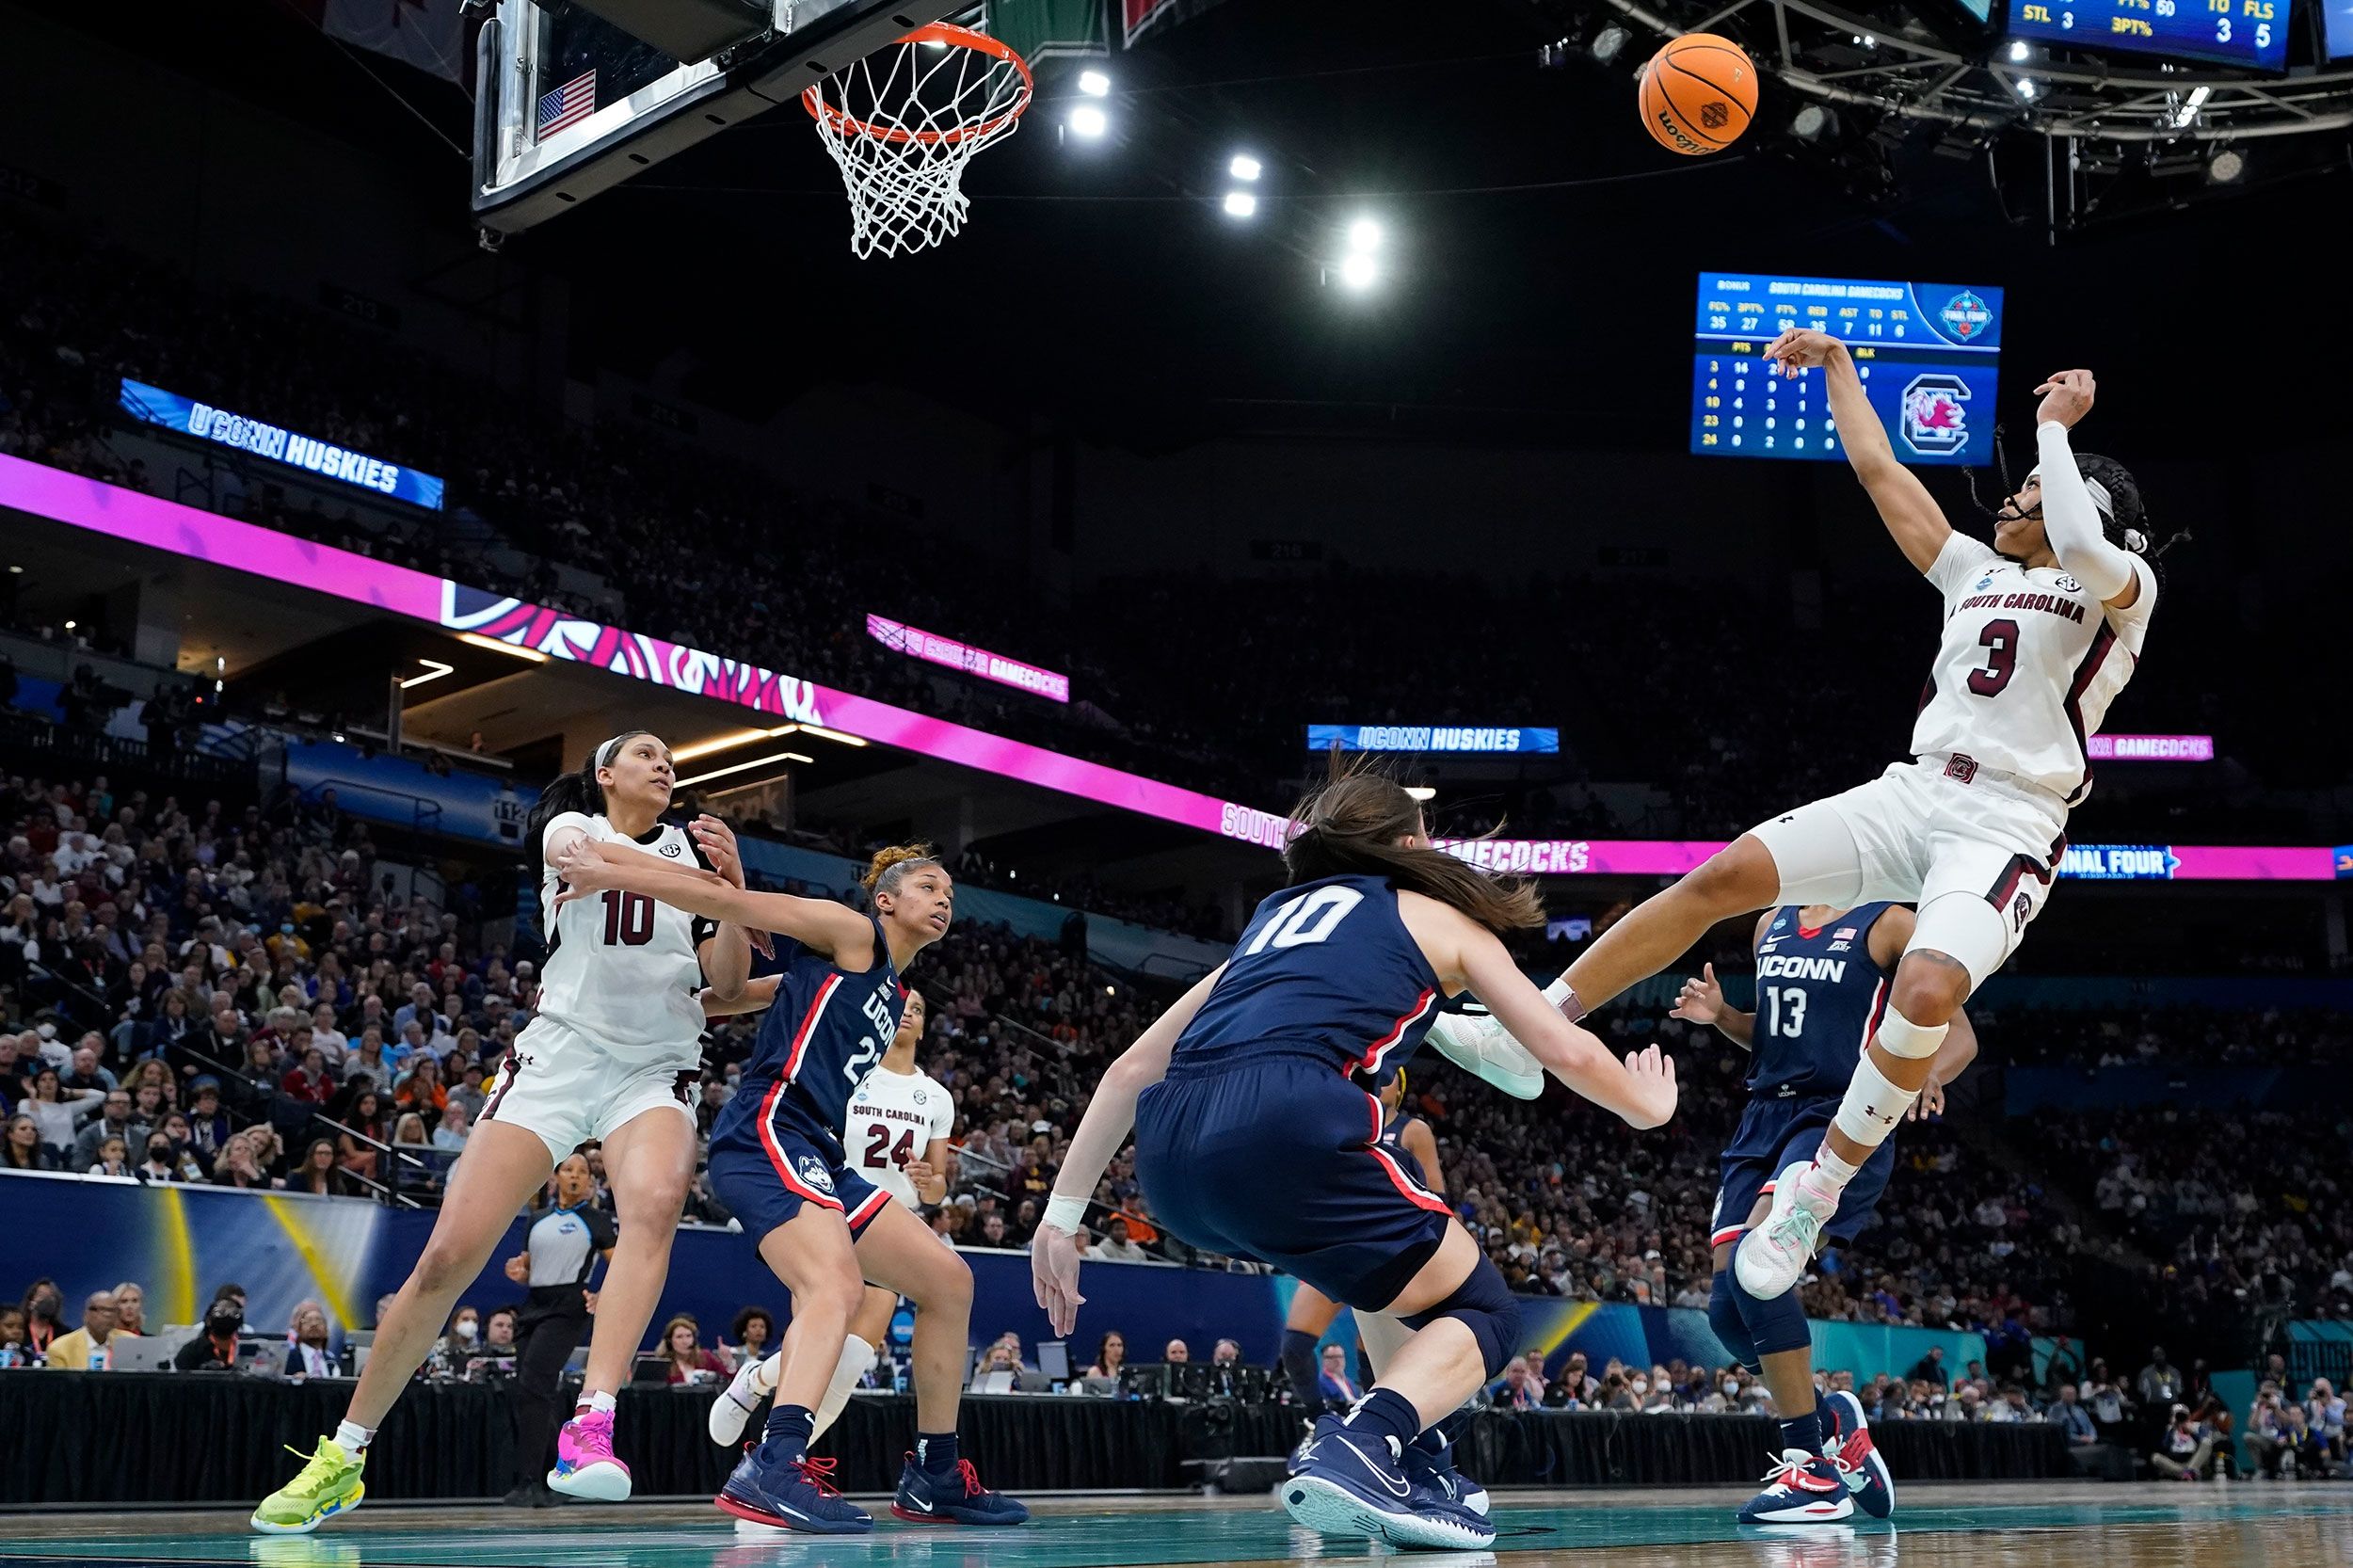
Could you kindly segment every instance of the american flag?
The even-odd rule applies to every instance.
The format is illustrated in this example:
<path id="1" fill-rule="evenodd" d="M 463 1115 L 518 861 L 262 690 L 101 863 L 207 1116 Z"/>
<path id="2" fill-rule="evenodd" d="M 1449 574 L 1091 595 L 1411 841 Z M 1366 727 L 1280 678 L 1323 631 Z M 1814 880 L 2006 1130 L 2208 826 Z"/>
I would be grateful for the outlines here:
<path id="1" fill-rule="evenodd" d="M 592 70 L 540 97 L 536 109 L 536 138 L 543 139 L 593 113 L 596 108 L 596 72 Z"/>

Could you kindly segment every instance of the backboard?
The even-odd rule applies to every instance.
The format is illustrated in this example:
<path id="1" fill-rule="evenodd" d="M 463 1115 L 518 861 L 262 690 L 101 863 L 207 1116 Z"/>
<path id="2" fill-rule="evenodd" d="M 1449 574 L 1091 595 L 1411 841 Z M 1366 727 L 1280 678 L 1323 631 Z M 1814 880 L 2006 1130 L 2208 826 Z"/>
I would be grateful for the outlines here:
<path id="1" fill-rule="evenodd" d="M 970 8 L 973 0 L 760 0 L 767 24 L 748 40 L 700 62 L 674 59 L 571 0 L 502 0 L 478 35 L 472 209 L 488 241 L 523 231 L 630 179 L 645 168 L 779 104 L 792 106 L 810 84 L 920 26 Z"/>

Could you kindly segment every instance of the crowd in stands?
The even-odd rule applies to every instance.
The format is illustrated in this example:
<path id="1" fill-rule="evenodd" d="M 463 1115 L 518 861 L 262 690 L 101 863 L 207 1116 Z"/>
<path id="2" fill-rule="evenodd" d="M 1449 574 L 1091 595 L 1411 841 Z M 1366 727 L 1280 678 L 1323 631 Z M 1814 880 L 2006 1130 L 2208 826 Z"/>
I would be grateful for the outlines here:
<path id="1" fill-rule="evenodd" d="M 1785 595 L 1718 596 L 1704 615 L 1662 615 L 1653 595 L 1551 575 L 1331 570 L 1310 577 L 1241 581 L 1201 573 L 1098 584 L 1054 616 L 1033 615 L 1037 587 L 894 513 L 872 516 L 794 490 L 776 473 L 613 419 L 584 426 L 532 413 L 526 402 L 363 327 L 324 312 L 286 331 L 287 302 L 178 276 L 168 264 L 104 243 L 9 217 L 0 223 L 0 450 L 179 498 L 181 484 L 114 450 L 121 376 L 295 424 L 314 436 L 446 476 L 452 499 L 442 518 L 392 522 L 291 491 L 261 475 L 218 504 L 248 520 L 1273 808 L 1308 770 L 1302 726 L 1318 718 L 1560 726 L 1571 750 L 1543 787 L 1496 786 L 1449 801 L 1445 831 L 1465 837 L 1507 817 L 1520 835 L 1619 832 L 1652 838 L 1728 834 L 1787 806 L 1864 780 L 1901 750 L 1933 624 L 1921 601 L 1841 604 L 1838 642 L 1871 656 L 1809 660 L 1805 680 L 1780 683 L 1771 704 L 1739 700 L 1726 680 L 1760 649 L 1802 642 Z M 1061 705 L 915 662 L 866 634 L 869 610 L 1074 675 L 1075 701 Z M 1445 602 L 1479 604 L 1479 635 L 1401 648 L 1399 633 Z M 1699 715 L 1661 752 L 1659 712 Z M 1215 658 L 1168 659 L 1168 628 Z M 1651 792 L 1593 793 L 1593 779 L 1647 780 Z M 2234 806 L 2239 828 L 2264 831 Z"/>

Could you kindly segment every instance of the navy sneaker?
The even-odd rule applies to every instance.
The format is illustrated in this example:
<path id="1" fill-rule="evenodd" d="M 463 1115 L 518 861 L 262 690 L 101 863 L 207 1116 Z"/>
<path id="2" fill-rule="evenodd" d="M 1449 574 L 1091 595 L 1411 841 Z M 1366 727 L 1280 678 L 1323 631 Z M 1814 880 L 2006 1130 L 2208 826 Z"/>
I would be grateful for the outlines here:
<path id="1" fill-rule="evenodd" d="M 952 1470 L 937 1474 L 920 1467 L 909 1452 L 890 1511 L 900 1520 L 924 1525 L 1011 1526 L 1027 1522 L 1031 1516 L 1027 1507 L 1015 1499 L 984 1488 L 970 1461 L 959 1460 Z"/>
<path id="2" fill-rule="evenodd" d="M 1401 1466 L 1409 1480 L 1436 1491 L 1439 1495 L 1484 1517 L 1490 1512 L 1490 1497 L 1482 1486 L 1461 1473 L 1452 1461 L 1452 1445 L 1432 1429 L 1406 1447 L 1401 1458 Z"/>
<path id="3" fill-rule="evenodd" d="M 1456 1550 L 1482 1548 L 1494 1543 L 1497 1531 L 1487 1519 L 1409 1473 L 1385 1438 L 1348 1428 L 1338 1415 L 1322 1416 L 1300 1458 L 1299 1468 L 1280 1489 L 1285 1508 L 1294 1521 L 1325 1535 L 1367 1537 L 1399 1546 Z"/>
<path id="4" fill-rule="evenodd" d="M 1765 1489 L 1739 1511 L 1738 1521 L 1743 1524 L 1812 1525 L 1844 1521 L 1852 1515 L 1855 1507 L 1839 1468 L 1829 1459 L 1789 1448 L 1765 1479 Z"/>
<path id="5" fill-rule="evenodd" d="M 872 1529 L 872 1516 L 842 1498 L 831 1477 L 836 1462 L 830 1458 L 778 1462 L 762 1461 L 768 1446 L 754 1447 L 737 1465 L 714 1500 L 715 1507 L 743 1520 L 797 1531 L 838 1534 L 865 1533 Z"/>
<path id="6" fill-rule="evenodd" d="M 1833 1461 L 1859 1507 L 1873 1518 L 1889 1519 L 1895 1508 L 1895 1492 L 1889 1468 L 1872 1439 L 1860 1400 L 1851 1392 L 1838 1391 L 1829 1394 L 1822 1403 L 1831 1422 Z"/>

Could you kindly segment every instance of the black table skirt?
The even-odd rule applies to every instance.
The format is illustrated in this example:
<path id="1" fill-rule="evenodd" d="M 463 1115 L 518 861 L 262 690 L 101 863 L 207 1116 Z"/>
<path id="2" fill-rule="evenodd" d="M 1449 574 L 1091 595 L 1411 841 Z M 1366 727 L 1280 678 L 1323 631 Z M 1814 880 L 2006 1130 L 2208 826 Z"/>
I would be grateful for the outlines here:
<path id="1" fill-rule="evenodd" d="M 0 1506 L 129 1502 L 250 1503 L 282 1482 L 297 1464 L 282 1447 L 308 1448 L 340 1420 L 352 1385 L 343 1381 L 288 1384 L 208 1374 L 84 1374 L 42 1372 L 0 1373 Z M 1196 1478 L 1185 1461 L 1286 1453 L 1303 1429 L 1287 1408 L 1002 1396 L 966 1398 L 960 1425 L 966 1449 L 992 1484 L 1010 1490 L 1178 1488 Z M 1464 1470 L 1492 1484 L 1622 1485 L 1742 1482 L 1760 1477 L 1778 1445 L 1778 1428 L 1764 1417 L 1542 1412 L 1485 1412 L 1464 1439 Z M 369 1457 L 369 1491 L 381 1498 L 497 1496 L 510 1485 L 513 1447 L 510 1400 L 499 1385 L 414 1385 L 388 1418 Z M 735 1455 L 710 1443 L 704 1422 L 713 1390 L 629 1389 L 621 1395 L 616 1445 L 642 1496 L 715 1492 Z M 1905 1422 L 1873 1428 L 1897 1477 L 1909 1480 L 2015 1479 L 2073 1475 L 2056 1428 Z M 818 1450 L 838 1456 L 843 1489 L 866 1494 L 891 1489 L 916 1430 L 911 1397 L 856 1398 Z"/>

